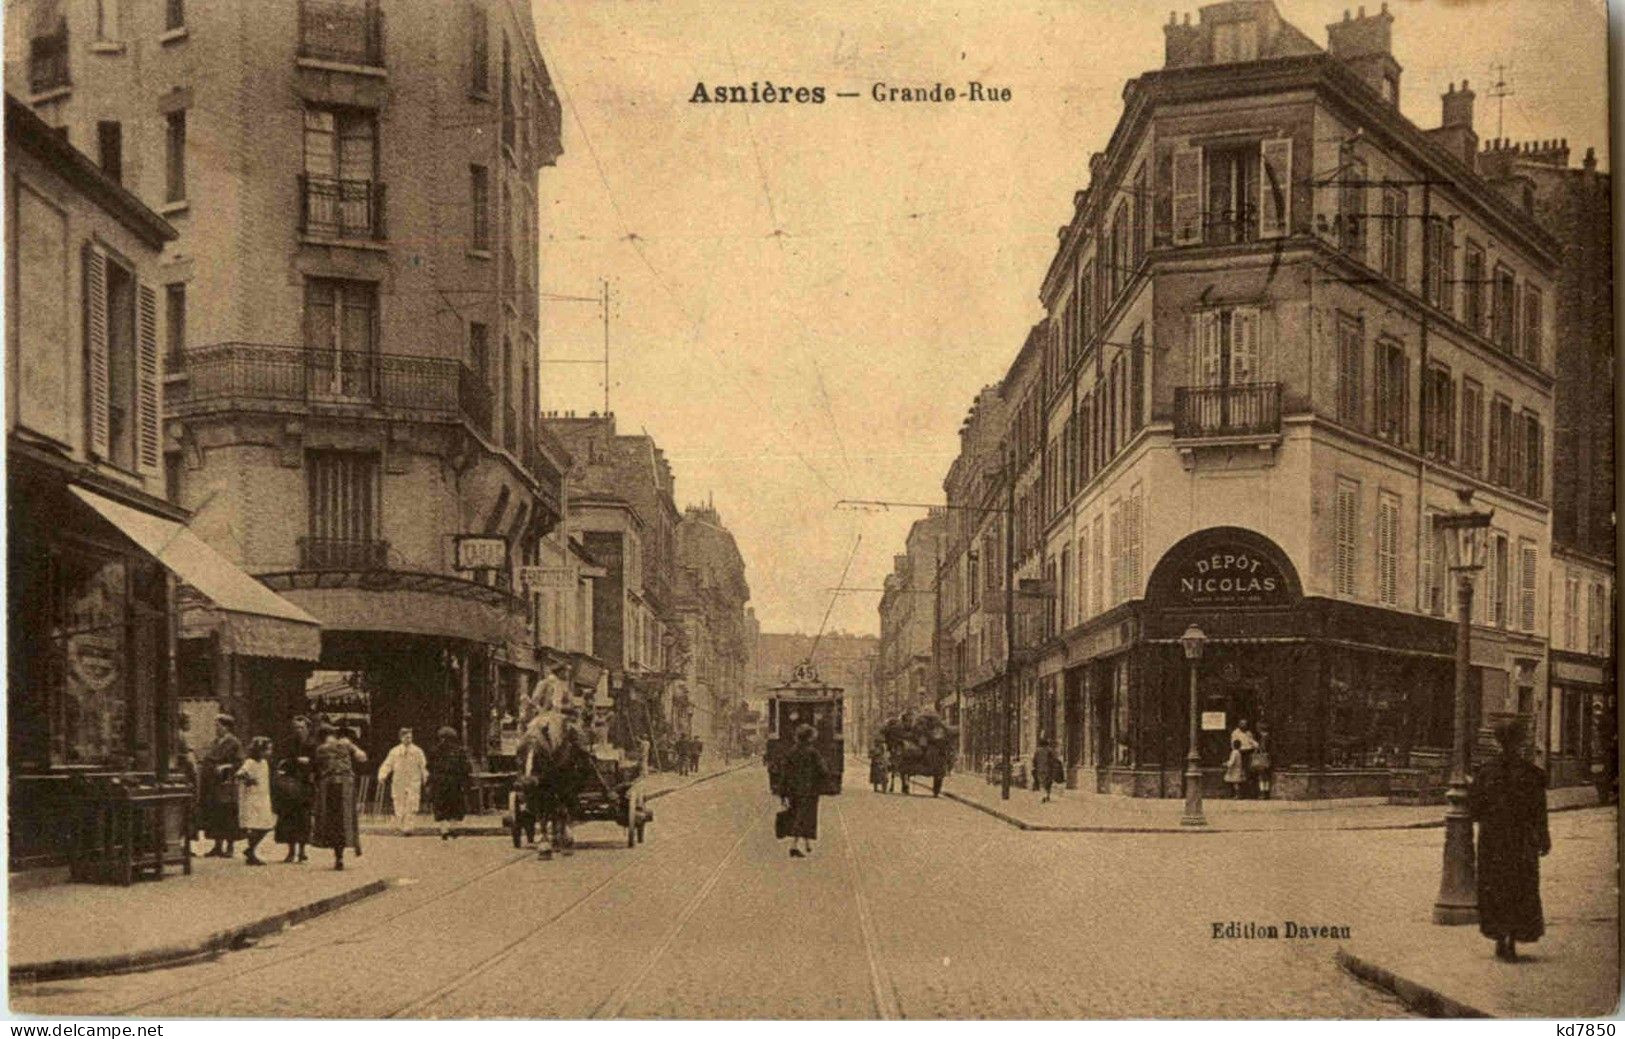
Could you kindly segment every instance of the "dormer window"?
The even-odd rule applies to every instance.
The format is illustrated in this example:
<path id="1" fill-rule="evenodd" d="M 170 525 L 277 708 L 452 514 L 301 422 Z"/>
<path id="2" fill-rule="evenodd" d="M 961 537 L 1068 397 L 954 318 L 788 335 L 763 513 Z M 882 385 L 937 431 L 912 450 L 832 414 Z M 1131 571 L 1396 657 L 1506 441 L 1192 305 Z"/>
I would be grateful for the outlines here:
<path id="1" fill-rule="evenodd" d="M 1384 100 L 1390 104 L 1397 106 L 1398 100 L 1398 80 L 1396 76 L 1388 75 L 1383 77 L 1381 92 Z"/>
<path id="2" fill-rule="evenodd" d="M 1219 64 L 1253 61 L 1258 59 L 1258 39 L 1257 24 L 1251 20 L 1220 24 L 1213 29 L 1213 62 Z"/>

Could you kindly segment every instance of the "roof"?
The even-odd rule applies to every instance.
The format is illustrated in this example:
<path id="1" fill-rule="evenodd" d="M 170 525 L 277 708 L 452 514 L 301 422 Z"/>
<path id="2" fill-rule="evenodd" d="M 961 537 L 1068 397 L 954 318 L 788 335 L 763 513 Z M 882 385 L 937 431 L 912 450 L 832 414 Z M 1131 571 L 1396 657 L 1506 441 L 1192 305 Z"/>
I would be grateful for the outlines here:
<path id="1" fill-rule="evenodd" d="M 12 148 L 18 147 L 34 152 L 47 162 L 60 176 L 81 189 L 129 230 L 155 250 L 178 237 L 176 229 L 133 194 L 98 168 L 90 158 L 72 146 L 62 134 L 48 125 L 23 102 L 8 92 L 5 101 L 6 150 L 9 164 Z"/>

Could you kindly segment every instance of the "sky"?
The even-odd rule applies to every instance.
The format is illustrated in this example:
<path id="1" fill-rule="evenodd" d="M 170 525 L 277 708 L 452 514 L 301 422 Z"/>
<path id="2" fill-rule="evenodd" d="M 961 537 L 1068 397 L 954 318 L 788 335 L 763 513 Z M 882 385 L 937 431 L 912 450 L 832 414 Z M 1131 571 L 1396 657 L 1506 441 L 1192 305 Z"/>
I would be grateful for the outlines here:
<path id="1" fill-rule="evenodd" d="M 878 589 L 922 508 L 837 509 L 840 498 L 936 503 L 975 391 L 1000 379 L 1041 311 L 1037 291 L 1093 152 L 1103 149 L 1121 113 L 1125 80 L 1162 64 L 1163 28 L 1171 9 L 1196 16 L 1197 5 L 1168 0 L 1002 0 L 536 0 L 537 37 L 563 105 L 563 157 L 541 176 L 542 408 L 587 413 L 604 407 L 603 369 L 572 362 L 601 356 L 604 328 L 598 304 L 550 297 L 593 297 L 610 281 L 610 403 L 621 431 L 653 434 L 674 466 L 678 507 L 711 499 L 738 541 L 762 630 L 878 632 L 878 592 L 831 593 L 837 587 Z M 1403 112 L 1421 127 L 1437 126 L 1446 85 L 1466 78 L 1476 93 L 1479 137 L 1497 137 L 1492 65 L 1505 65 L 1504 136 L 1516 139 L 1568 138 L 1576 159 L 1594 145 L 1607 168 L 1606 13 L 1603 0 L 1391 0 Z M 691 103 L 696 85 L 757 83 L 864 93 L 815 104 L 736 105 Z M 1010 90 L 1010 100 L 972 105 L 879 104 L 868 99 L 873 84 L 964 87 L 970 80 Z M 1277 0 L 1283 16 L 1324 47 L 1325 27 L 1357 3 Z"/>

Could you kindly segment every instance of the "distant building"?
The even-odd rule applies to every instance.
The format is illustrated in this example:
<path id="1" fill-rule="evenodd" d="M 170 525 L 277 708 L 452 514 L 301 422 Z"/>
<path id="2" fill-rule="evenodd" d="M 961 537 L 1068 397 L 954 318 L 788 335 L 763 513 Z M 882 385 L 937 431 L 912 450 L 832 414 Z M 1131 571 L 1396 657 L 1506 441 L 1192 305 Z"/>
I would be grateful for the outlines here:
<path id="1" fill-rule="evenodd" d="M 739 743 L 738 725 L 747 689 L 751 634 L 747 626 L 746 605 L 750 597 L 745 564 L 733 536 L 713 506 L 688 506 L 677 529 L 677 576 L 674 609 L 683 638 L 681 667 L 688 703 L 685 731 L 721 754 L 732 754 Z"/>
<path id="2" fill-rule="evenodd" d="M 914 522 L 905 541 L 905 553 L 895 557 L 893 573 L 887 575 L 879 607 L 880 631 L 876 677 L 879 704 L 886 715 L 898 714 L 905 709 L 935 709 L 937 699 L 935 658 L 941 589 L 937 574 L 945 558 L 947 518 L 941 510 L 934 510 L 927 518 Z"/>

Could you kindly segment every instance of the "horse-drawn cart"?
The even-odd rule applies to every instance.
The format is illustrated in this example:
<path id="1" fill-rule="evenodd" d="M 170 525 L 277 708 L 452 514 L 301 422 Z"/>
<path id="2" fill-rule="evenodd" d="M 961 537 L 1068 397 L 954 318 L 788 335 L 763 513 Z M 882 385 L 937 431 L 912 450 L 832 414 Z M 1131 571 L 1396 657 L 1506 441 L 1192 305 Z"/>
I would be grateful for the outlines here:
<path id="1" fill-rule="evenodd" d="M 527 840 L 536 842 L 538 825 L 541 830 L 540 853 L 547 858 L 555 848 L 568 855 L 575 842 L 569 831 L 570 824 L 585 821 L 614 821 L 625 829 L 628 848 L 644 841 L 646 828 L 654 816 L 641 789 L 642 770 L 639 763 L 623 760 L 613 748 L 588 749 L 571 740 L 559 747 L 527 746 L 518 757 L 519 768 L 509 800 L 509 811 L 505 818 L 516 849 Z"/>

